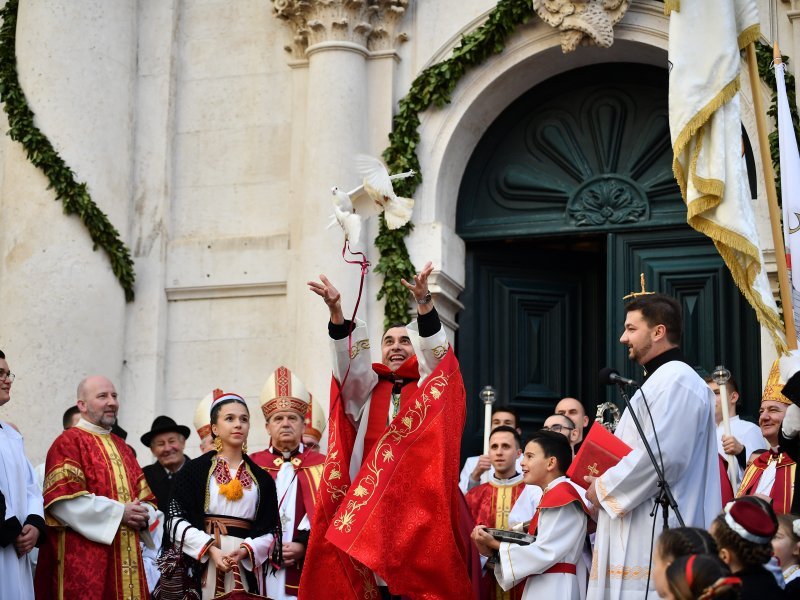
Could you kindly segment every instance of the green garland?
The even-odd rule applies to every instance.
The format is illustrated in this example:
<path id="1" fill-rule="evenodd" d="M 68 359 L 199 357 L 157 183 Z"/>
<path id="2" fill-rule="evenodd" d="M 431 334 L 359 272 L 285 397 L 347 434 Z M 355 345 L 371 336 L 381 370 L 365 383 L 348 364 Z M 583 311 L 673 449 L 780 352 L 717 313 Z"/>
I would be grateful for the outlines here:
<path id="1" fill-rule="evenodd" d="M 55 150 L 49 140 L 34 124 L 34 115 L 20 86 L 16 66 L 16 30 L 19 0 L 8 0 L 0 12 L 2 23 L 0 27 L 0 99 L 7 114 L 10 127 L 8 134 L 12 139 L 22 144 L 31 163 L 42 171 L 50 183 L 49 188 L 55 189 L 56 199 L 61 200 L 66 214 L 78 214 L 88 230 L 93 243 L 93 251 L 101 246 L 109 258 L 112 269 L 124 291 L 127 302 L 134 300 L 134 289 L 135 275 L 129 250 L 121 240 L 119 233 L 93 201 L 88 191 L 86 183 L 76 181 L 74 174 Z"/>
<path id="2" fill-rule="evenodd" d="M 420 73 L 412 83 L 408 93 L 399 103 L 399 111 L 393 120 L 393 129 L 389 136 L 390 146 L 382 153 L 391 173 L 413 169 L 417 175 L 395 182 L 395 191 L 400 196 L 411 197 L 422 180 L 416 149 L 420 139 L 419 129 L 420 121 L 419 114 L 433 105 L 439 108 L 449 103 L 451 94 L 459 81 L 469 68 L 479 65 L 493 55 L 503 51 L 506 39 L 521 25 L 531 17 L 532 11 L 530 0 L 500 0 L 483 25 L 462 39 L 449 58 L 429 67 Z M 401 278 L 410 279 L 416 272 L 410 260 L 404 240 L 414 226 L 410 223 L 398 230 L 389 230 L 381 216 L 379 233 L 374 242 L 381 255 L 375 270 L 384 276 L 378 299 L 386 298 L 384 326 L 409 322 L 408 292 L 400 283 Z"/>
<path id="3" fill-rule="evenodd" d="M 773 59 L 773 48 L 759 41 L 755 45 L 759 76 L 772 90 L 771 104 L 767 114 L 775 122 L 775 128 L 768 136 L 770 150 L 775 176 L 775 183 L 778 201 L 781 202 L 781 188 L 779 143 L 777 125 L 777 83 L 772 65 Z M 796 138 L 800 137 L 800 118 L 796 107 L 795 78 L 789 71 L 785 70 L 785 82 L 788 102 Z M 789 57 L 782 54 L 782 62 L 788 66 Z"/>

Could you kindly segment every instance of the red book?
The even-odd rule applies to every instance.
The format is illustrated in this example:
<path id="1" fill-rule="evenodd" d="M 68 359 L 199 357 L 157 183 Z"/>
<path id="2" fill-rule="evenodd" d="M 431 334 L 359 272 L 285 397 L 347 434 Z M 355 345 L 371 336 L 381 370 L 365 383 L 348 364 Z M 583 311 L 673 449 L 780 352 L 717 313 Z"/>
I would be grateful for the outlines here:
<path id="1" fill-rule="evenodd" d="M 595 422 L 588 434 L 584 439 L 566 474 L 571 481 L 585 489 L 589 487 L 583 477 L 588 475 L 597 477 L 604 473 L 607 469 L 615 465 L 632 450 L 629 446 L 610 432 L 602 424 Z"/>

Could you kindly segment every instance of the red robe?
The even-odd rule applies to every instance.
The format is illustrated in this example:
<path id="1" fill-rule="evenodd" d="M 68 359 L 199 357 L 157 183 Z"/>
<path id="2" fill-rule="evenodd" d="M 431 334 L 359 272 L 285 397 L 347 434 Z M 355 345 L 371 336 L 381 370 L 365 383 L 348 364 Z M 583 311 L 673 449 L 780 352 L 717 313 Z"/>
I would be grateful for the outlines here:
<path id="1" fill-rule="evenodd" d="M 112 600 L 147 599 L 149 595 L 139 542 L 139 533 L 121 524 L 111 546 L 91 541 L 61 523 L 46 510 L 57 501 L 66 500 L 87 494 L 102 496 L 125 503 L 138 499 L 155 507 L 156 501 L 147 484 L 141 469 L 132 451 L 121 438 L 110 434 L 103 435 L 92 433 L 76 426 L 63 432 L 48 450 L 43 494 L 47 528 L 46 543 L 41 547 L 35 579 L 36 599 L 41 600 Z"/>
<path id="2" fill-rule="evenodd" d="M 295 471 L 300 493 L 296 494 L 296 500 L 294 516 L 294 531 L 290 532 L 283 531 L 284 542 L 292 541 L 297 533 L 297 528 L 304 516 L 308 515 L 309 520 L 313 520 L 315 500 L 322 472 L 325 455 L 312 450 L 307 450 L 292 457 L 291 461 Z M 284 460 L 283 455 L 272 452 L 269 449 L 250 455 L 251 459 L 276 479 Z M 285 594 L 297 596 L 300 581 L 302 564 L 286 568 L 286 579 Z M 282 500 L 279 496 L 278 501 Z"/>
<path id="3" fill-rule="evenodd" d="M 302 581 L 300 598 L 342 600 L 378 597 L 372 570 L 385 580 L 393 594 L 428 600 L 468 599 L 475 596 L 468 572 L 473 558 L 472 546 L 462 533 L 464 513 L 467 509 L 458 486 L 459 446 L 452 441 L 461 438 L 465 417 L 465 395 L 458 363 L 451 348 L 421 387 L 401 402 L 400 411 L 365 455 L 360 470 L 351 484 L 348 474 L 351 453 L 355 439 L 354 427 L 344 413 L 337 382 L 333 382 L 328 452 Z M 387 414 L 371 405 L 369 413 Z"/>
<path id="4" fill-rule="evenodd" d="M 494 480 L 478 486 L 468 491 L 466 495 L 466 500 L 476 525 L 483 525 L 490 528 L 509 529 L 508 516 L 511 509 L 525 488 L 525 484 L 520 476 L 516 482 L 505 485 Z M 508 591 L 504 591 L 495 580 L 493 573 L 485 572 L 483 579 L 484 589 L 484 594 L 492 600 L 521 600 L 526 581 L 521 582 Z"/>
<path id="5" fill-rule="evenodd" d="M 769 495 L 773 500 L 773 509 L 778 514 L 786 514 L 790 513 L 793 498 L 796 464 L 787 454 L 783 452 L 776 454 L 766 451 L 757 457 L 745 470 L 742 481 L 736 494 L 737 497 L 754 494 L 762 475 L 771 462 L 777 461 L 775 481 Z"/>

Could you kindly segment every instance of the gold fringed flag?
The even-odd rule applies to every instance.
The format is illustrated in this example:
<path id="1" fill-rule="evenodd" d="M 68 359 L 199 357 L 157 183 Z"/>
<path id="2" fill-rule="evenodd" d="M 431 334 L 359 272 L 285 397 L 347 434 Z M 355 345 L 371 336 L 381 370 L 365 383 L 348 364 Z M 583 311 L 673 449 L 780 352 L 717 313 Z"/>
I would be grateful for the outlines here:
<path id="1" fill-rule="evenodd" d="M 682 0 L 670 13 L 669 46 L 670 73 L 669 86 L 669 121 L 674 155 L 673 170 L 687 208 L 687 222 L 696 230 L 711 238 L 743 295 L 754 309 L 760 323 L 768 329 L 779 352 L 784 352 L 786 348 L 781 319 L 768 282 L 742 155 L 740 104 L 740 50 L 759 37 L 759 19 L 755 0 Z"/>

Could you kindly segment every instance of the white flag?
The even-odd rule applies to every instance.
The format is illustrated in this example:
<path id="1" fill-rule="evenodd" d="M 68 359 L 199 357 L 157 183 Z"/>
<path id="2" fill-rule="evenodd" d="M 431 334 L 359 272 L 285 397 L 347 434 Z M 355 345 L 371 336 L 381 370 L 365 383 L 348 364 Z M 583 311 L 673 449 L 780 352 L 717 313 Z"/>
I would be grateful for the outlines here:
<path id="1" fill-rule="evenodd" d="M 787 263 L 792 291 L 792 300 L 796 329 L 800 327 L 800 270 L 793 271 L 792 259 L 796 260 L 800 269 L 800 159 L 786 91 L 784 74 L 785 64 L 776 61 L 775 72 L 777 88 L 778 124 L 782 207 L 783 211 L 783 224 Z"/>
<path id="2" fill-rule="evenodd" d="M 670 76 L 669 81 L 669 118 L 674 157 L 673 170 L 687 206 L 687 222 L 696 230 L 711 238 L 743 295 L 754 309 L 759 321 L 771 334 L 777 349 L 782 353 L 786 348 L 782 323 L 767 278 L 742 156 L 740 101 L 740 49 L 759 37 L 758 14 L 755 0 L 682 0 L 671 4 L 669 43 Z"/>

